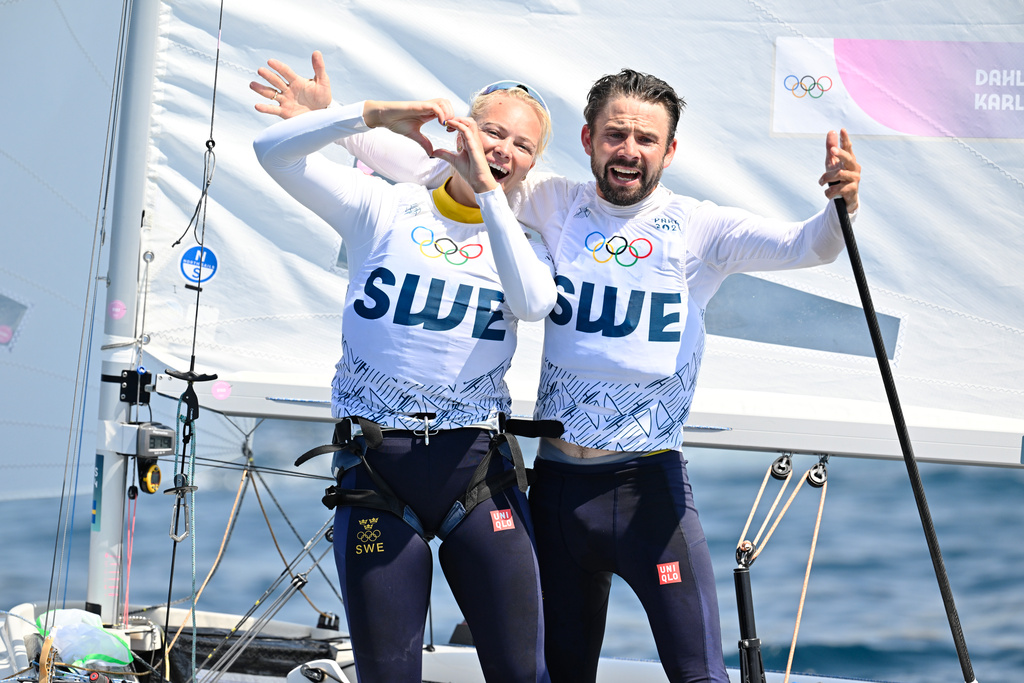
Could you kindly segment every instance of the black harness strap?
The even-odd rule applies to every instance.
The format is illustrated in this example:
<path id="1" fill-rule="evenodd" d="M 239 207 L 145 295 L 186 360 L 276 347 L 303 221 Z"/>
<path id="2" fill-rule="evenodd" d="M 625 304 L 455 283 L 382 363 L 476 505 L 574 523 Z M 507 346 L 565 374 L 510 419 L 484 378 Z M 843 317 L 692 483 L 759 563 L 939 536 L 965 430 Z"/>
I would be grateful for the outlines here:
<path id="1" fill-rule="evenodd" d="M 538 438 L 542 437 L 557 438 L 563 434 L 564 428 L 561 422 L 556 420 L 528 420 L 512 418 L 505 419 L 504 413 L 499 413 L 499 431 L 529 438 Z"/>
<path id="2" fill-rule="evenodd" d="M 521 449 L 515 436 L 510 434 L 499 434 L 492 438 L 488 452 L 476 469 L 464 495 L 459 499 L 468 514 L 475 506 L 512 486 L 517 485 L 520 491 L 525 493 L 529 485 L 533 483 L 533 471 L 525 467 Z M 500 453 L 499 448 L 502 443 L 507 443 L 511 453 L 514 469 L 503 471 L 488 477 L 487 472 L 494 453 Z"/>
<path id="3" fill-rule="evenodd" d="M 348 445 L 334 444 L 327 444 L 311 449 L 296 459 L 293 466 L 299 466 L 313 458 L 323 454 L 332 453 L 347 449 Z"/>
<path id="4" fill-rule="evenodd" d="M 499 433 L 491 437 L 489 447 L 470 480 L 465 493 L 455 501 L 437 534 L 443 540 L 473 508 L 515 484 L 524 494 L 533 480 L 533 471 L 526 468 L 521 448 L 516 436 L 557 438 L 563 431 L 561 423 L 553 420 L 539 421 L 508 419 L 501 412 L 498 417 Z M 390 512 L 409 524 L 428 542 L 433 536 L 426 533 L 419 518 L 393 491 L 387 483 L 371 466 L 366 456 L 366 450 L 379 448 L 384 441 L 380 425 L 359 417 L 350 417 L 338 422 L 335 427 L 333 443 L 311 449 L 297 459 L 295 465 L 300 465 L 319 455 L 347 450 L 356 455 L 377 489 L 342 489 L 339 484 L 344 471 L 338 471 L 338 484 L 326 488 L 322 503 L 330 510 L 343 505 L 364 507 Z M 500 453 L 502 444 L 507 444 L 514 469 L 487 476 L 495 453 Z M 364 446 L 354 439 L 351 426 L 355 421 L 362 433 Z"/>
<path id="5" fill-rule="evenodd" d="M 516 436 L 535 438 L 543 437 L 554 438 L 560 437 L 564 430 L 562 423 L 555 420 L 537 420 L 507 419 L 504 413 L 499 413 L 498 418 L 499 433 L 496 437 L 492 438 L 491 447 L 485 461 L 489 461 L 490 455 L 499 447 L 502 442 L 507 443 L 509 447 L 515 472 L 515 480 L 521 492 L 525 493 L 530 482 L 529 477 L 532 472 L 525 467 L 522 451 Z M 467 490 L 467 498 L 474 488 L 480 484 L 477 477 L 482 478 L 479 466 Z M 486 471 L 485 462 L 481 462 L 481 466 Z M 502 490 L 497 488 L 494 493 Z"/>
<path id="6" fill-rule="evenodd" d="M 358 454 L 364 468 L 378 490 L 360 489 L 341 489 L 336 486 L 328 487 L 322 500 L 325 506 L 332 509 L 340 505 L 362 506 L 391 512 L 401 518 L 406 518 L 407 507 L 397 496 L 386 482 L 370 465 L 363 452 Z M 343 473 L 339 472 L 339 482 Z"/>
<path id="7" fill-rule="evenodd" d="M 352 425 L 353 421 L 359 426 L 366 443 L 367 449 L 377 449 L 383 444 L 383 433 L 379 424 L 357 416 L 342 419 L 336 423 L 332 443 L 311 449 L 296 459 L 294 466 L 299 466 L 313 458 L 323 454 L 332 453 L 343 450 L 352 450 L 351 446 L 353 442 Z"/>
<path id="8" fill-rule="evenodd" d="M 308 451 L 294 462 L 298 466 L 319 455 L 344 451 L 350 451 L 364 467 L 377 489 L 341 489 L 337 484 L 327 487 L 321 501 L 330 510 L 342 505 L 364 507 L 389 512 L 404 520 L 422 536 L 426 537 L 420 521 L 413 511 L 399 499 L 388 484 L 371 466 L 365 456 L 366 450 L 379 448 L 383 443 L 383 434 L 380 424 L 355 416 L 336 422 L 332 444 L 319 446 Z M 353 422 L 359 427 L 364 442 L 358 442 L 354 437 L 352 427 Z M 344 472 L 343 468 L 337 474 L 339 484 Z"/>

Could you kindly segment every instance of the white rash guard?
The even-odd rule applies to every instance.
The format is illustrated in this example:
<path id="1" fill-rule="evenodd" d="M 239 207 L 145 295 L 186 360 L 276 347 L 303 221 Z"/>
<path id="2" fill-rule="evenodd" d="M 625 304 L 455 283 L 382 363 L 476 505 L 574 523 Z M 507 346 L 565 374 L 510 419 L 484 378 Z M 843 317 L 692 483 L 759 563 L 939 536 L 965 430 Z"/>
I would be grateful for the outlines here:
<path id="1" fill-rule="evenodd" d="M 540 233 L 555 264 L 558 301 L 545 323 L 544 356 L 534 418 L 560 420 L 565 428 L 564 441 L 590 448 L 633 452 L 680 448 L 705 345 L 704 313 L 708 303 L 728 274 L 808 267 L 833 262 L 844 247 L 838 216 L 831 205 L 805 222 L 783 222 L 675 194 L 661 186 L 639 203 L 626 207 L 616 206 L 597 196 L 595 182 L 579 183 L 552 174 L 533 174 L 507 199 L 522 224 Z M 348 138 L 345 148 L 373 167 L 373 158 L 388 157 L 379 170 L 390 177 L 434 185 L 444 177 L 446 165 L 408 147 L 402 154 L 390 144 L 405 145 L 383 135 Z"/>
<path id="2" fill-rule="evenodd" d="M 595 182 L 580 184 L 556 177 L 526 186 L 518 217 L 524 224 L 539 231 L 555 262 L 558 302 L 546 321 L 544 355 L 535 417 L 560 420 L 566 429 L 563 440 L 589 448 L 630 451 L 680 448 L 705 345 L 704 315 L 706 306 L 727 275 L 732 273 L 800 268 L 832 262 L 845 246 L 836 212 L 830 207 L 804 222 L 783 222 L 675 194 L 661 186 L 641 202 L 628 207 L 615 206 L 597 196 Z"/>
<path id="3" fill-rule="evenodd" d="M 539 320 L 550 310 L 554 300 L 551 264 L 544 245 L 529 242 L 512 214 L 500 189 L 476 195 L 480 210 L 457 205 L 443 188 L 432 191 L 410 184 L 393 185 L 332 162 L 314 152 L 344 136 L 367 131 L 361 116 L 362 103 L 308 113 L 273 125 L 253 143 L 261 165 L 287 192 L 322 218 L 342 236 L 347 249 L 350 280 L 343 315 L 342 356 L 333 382 L 332 411 L 335 417 L 358 415 L 392 428 L 419 429 L 423 424 L 406 413 L 436 412 L 432 428 L 449 429 L 486 422 L 498 411 L 510 412 L 510 397 L 503 378 L 515 350 L 517 318 Z"/>

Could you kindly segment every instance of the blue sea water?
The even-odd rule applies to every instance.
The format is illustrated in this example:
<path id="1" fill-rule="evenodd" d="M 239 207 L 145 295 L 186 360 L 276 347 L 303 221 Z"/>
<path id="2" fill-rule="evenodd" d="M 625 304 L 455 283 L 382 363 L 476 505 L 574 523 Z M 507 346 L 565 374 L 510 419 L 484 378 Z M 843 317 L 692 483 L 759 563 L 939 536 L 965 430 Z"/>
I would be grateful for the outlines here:
<path id="1" fill-rule="evenodd" d="M 834 458 L 828 464 L 827 496 L 794 659 L 794 671 L 907 683 L 964 681 L 904 462 Z M 1024 470 L 920 464 L 921 473 L 975 675 L 981 683 L 1017 683 L 1024 669 Z M 325 482 L 265 472 L 257 495 L 248 490 L 222 562 L 199 602 L 203 610 L 245 613 L 285 568 L 275 544 L 289 561 L 331 515 L 319 502 Z M 687 454 L 694 494 L 715 563 L 727 664 L 737 666 L 738 627 L 733 580 L 735 546 L 772 455 L 691 449 Z M 751 571 L 758 631 L 767 668 L 785 670 L 821 490 L 804 486 Z M 59 501 L 1 502 L 0 609 L 28 600 L 42 600 L 50 591 Z M 173 549 L 169 537 L 171 497 L 142 494 L 136 509 L 129 598 L 135 606 L 165 601 Z M 202 582 L 223 539 L 240 474 L 233 469 L 203 470 L 196 499 L 197 584 Z M 633 658 L 658 657 L 644 612 L 627 586 L 614 583 L 603 654 Z M 269 421 L 259 431 L 255 456 L 259 465 L 292 473 L 291 461 L 305 449 L 330 440 L 327 426 Z M 297 565 L 308 573 L 309 585 L 282 608 L 279 618 L 314 624 L 319 610 L 343 615 L 331 553 L 317 569 L 308 560 Z M 75 601 L 85 594 L 90 499 L 78 497 L 67 574 L 61 574 L 62 594 Z M 435 642 L 445 642 L 461 617 L 439 569 L 435 568 L 431 622 Z M 177 547 L 172 594 L 176 600 L 190 594 L 193 574 L 191 540 Z M 798 475 L 816 462 L 815 458 L 799 455 L 793 460 Z M 753 527 L 758 528 L 769 503 L 763 501 Z M 773 497 L 779 485 L 770 482 L 767 497 Z M 318 471 L 315 462 L 303 470 Z"/>

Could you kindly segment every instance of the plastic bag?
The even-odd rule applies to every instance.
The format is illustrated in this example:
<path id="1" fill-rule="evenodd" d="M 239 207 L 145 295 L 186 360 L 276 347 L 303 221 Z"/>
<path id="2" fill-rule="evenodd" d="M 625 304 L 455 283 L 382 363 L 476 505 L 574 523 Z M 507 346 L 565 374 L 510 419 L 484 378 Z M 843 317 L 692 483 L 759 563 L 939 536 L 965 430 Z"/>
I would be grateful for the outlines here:
<path id="1" fill-rule="evenodd" d="M 82 667 L 96 668 L 103 665 L 114 666 L 126 666 L 132 662 L 133 657 L 129 645 L 120 637 L 104 629 L 99 615 L 76 609 L 60 609 L 42 614 L 37 619 L 37 627 L 43 637 L 51 636 L 53 644 L 64 663 Z M 49 631 L 45 631 L 41 625 L 50 621 L 53 625 Z"/>

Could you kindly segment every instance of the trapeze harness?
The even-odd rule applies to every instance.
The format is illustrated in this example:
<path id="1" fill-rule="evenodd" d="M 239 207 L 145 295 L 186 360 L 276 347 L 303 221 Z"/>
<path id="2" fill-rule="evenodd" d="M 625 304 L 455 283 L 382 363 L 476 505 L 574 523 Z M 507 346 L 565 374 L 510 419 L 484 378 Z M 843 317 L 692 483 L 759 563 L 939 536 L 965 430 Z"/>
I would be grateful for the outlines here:
<path id="1" fill-rule="evenodd" d="M 384 430 L 378 423 L 353 415 L 336 423 L 332 443 L 311 449 L 298 458 L 294 464 L 298 466 L 319 455 L 334 453 L 334 467 L 337 484 L 326 488 L 322 501 L 329 510 L 344 505 L 387 511 L 402 519 L 427 542 L 434 536 L 425 532 L 422 522 L 410 506 L 404 503 L 370 464 L 366 456 L 367 451 L 379 448 L 383 443 Z M 533 471 L 526 468 L 517 436 L 532 438 L 544 437 L 557 438 L 563 433 L 562 424 L 556 420 L 530 420 L 509 418 L 503 413 L 497 413 L 497 434 L 491 437 L 488 450 L 474 472 L 465 493 L 456 499 L 435 535 L 443 541 L 478 504 L 516 484 L 523 494 L 533 481 Z M 361 464 L 378 489 L 342 489 L 339 485 L 345 472 Z M 489 466 L 495 454 L 511 458 L 514 468 L 487 477 Z M 414 413 L 409 416 L 425 421 L 424 435 L 429 439 L 429 424 L 435 417 L 435 413 Z"/>

